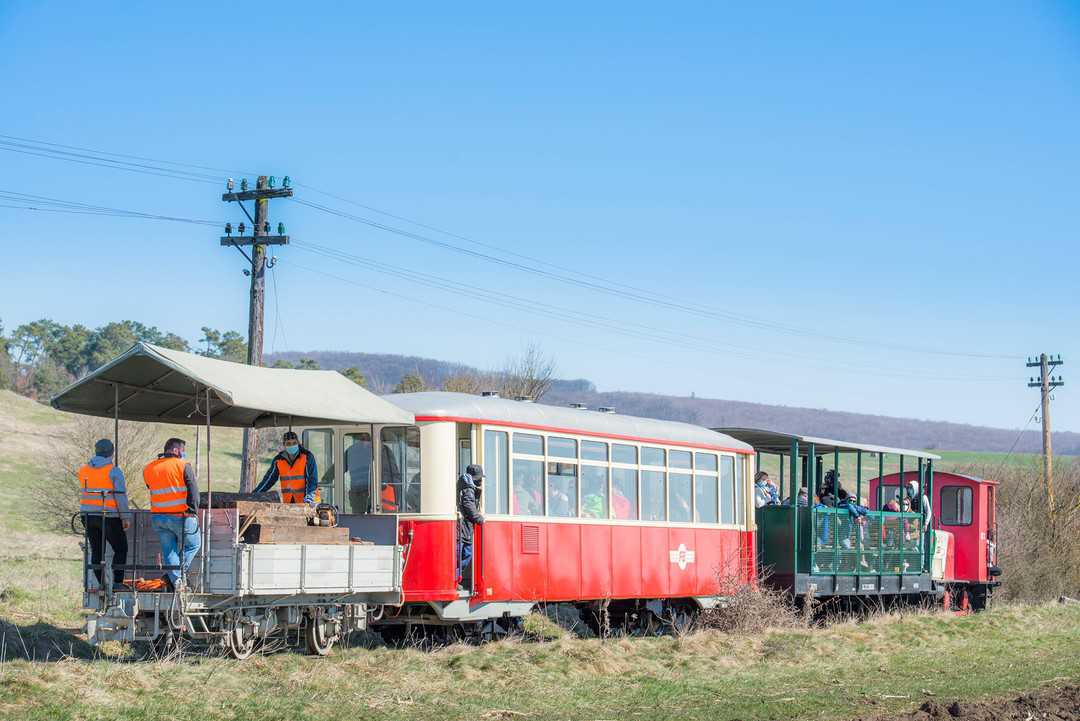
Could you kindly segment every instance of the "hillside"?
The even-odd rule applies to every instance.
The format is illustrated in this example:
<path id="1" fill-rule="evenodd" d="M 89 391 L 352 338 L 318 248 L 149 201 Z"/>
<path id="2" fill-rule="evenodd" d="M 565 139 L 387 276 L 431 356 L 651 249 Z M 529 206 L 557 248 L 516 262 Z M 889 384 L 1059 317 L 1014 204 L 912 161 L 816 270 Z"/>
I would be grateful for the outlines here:
<path id="1" fill-rule="evenodd" d="M 713 427 L 724 426 L 750 426 L 850 440 L 912 448 L 1007 453 L 1017 439 L 1017 430 L 947 422 L 725 400 L 618 391 L 600 392 L 592 381 L 581 379 L 559 379 L 543 402 L 560 405 L 579 401 L 591 407 L 610 406 L 625 414 L 682 421 Z M 301 358 L 311 358 L 327 369 L 359 368 L 376 392 L 387 392 L 407 373 L 418 372 L 431 387 L 439 387 L 449 376 L 480 371 L 461 364 L 414 356 L 326 351 L 282 352 L 268 357 L 268 362 L 280 359 L 296 362 Z M 1054 452 L 1064 455 L 1080 455 L 1080 433 L 1060 432 L 1054 434 Z M 1015 452 L 1041 452 L 1041 436 L 1035 429 L 1024 433 L 1015 447 Z"/>

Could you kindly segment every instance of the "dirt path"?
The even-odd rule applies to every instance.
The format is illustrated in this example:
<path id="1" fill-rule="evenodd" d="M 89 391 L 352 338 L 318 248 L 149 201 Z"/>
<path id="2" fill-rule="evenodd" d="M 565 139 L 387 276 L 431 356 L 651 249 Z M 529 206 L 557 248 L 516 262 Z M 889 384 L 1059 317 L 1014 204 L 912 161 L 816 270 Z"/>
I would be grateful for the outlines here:
<path id="1" fill-rule="evenodd" d="M 1080 686 L 1068 685 L 1061 687 L 1051 687 L 1005 700 L 973 702 L 959 701 L 948 702 L 926 701 L 914 712 L 878 718 L 874 721 L 975 721 L 1080 721 Z"/>

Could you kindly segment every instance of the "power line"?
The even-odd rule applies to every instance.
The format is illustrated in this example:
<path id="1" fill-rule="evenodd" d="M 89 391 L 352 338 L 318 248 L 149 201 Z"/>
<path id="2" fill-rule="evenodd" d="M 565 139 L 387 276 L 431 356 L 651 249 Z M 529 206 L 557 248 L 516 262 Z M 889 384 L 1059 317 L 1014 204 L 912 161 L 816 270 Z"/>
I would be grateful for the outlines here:
<path id="1" fill-rule="evenodd" d="M 310 201 L 295 201 L 308 207 L 377 229 L 523 272 L 542 276 L 555 281 L 631 300 L 710 319 L 731 322 L 754 328 L 837 343 L 867 346 L 879 349 L 932 355 L 981 359 L 1016 359 L 1014 355 L 946 350 L 855 337 L 835 335 L 685 302 L 647 290 L 553 264 L 547 261 L 485 243 L 359 203 L 329 192 L 305 185 L 308 189 L 408 223 L 496 251 L 500 254 L 527 260 L 528 264 L 481 252 L 399 228 Z M 175 174 L 166 176 L 198 182 L 216 182 L 210 176 L 160 167 L 168 165 L 232 172 L 221 168 L 97 150 L 0 134 L 8 145 L 25 148 L 27 143 L 38 144 L 37 153 L 0 146 L 2 149 L 92 165 L 106 163 L 103 167 L 155 174 L 167 171 Z M 159 164 L 154 166 L 95 156 L 108 155 Z M 538 266 L 557 268 L 559 273 Z M 54 148 L 81 151 L 69 153 Z"/>
<path id="2" fill-rule="evenodd" d="M 771 351 L 765 356 L 756 348 L 720 343 L 709 339 L 682 333 L 677 333 L 639 323 L 620 321 L 612 318 L 574 309 L 562 307 L 488 289 L 471 287 L 468 294 L 495 305 L 574 324 L 596 330 L 604 330 L 638 339 L 705 353 L 723 353 L 760 361 L 764 357 L 791 357 L 811 366 L 833 371 L 857 372 L 884 377 L 905 378 L 957 382 L 1002 382 L 1010 379 L 994 377 L 952 377 L 920 372 L 885 371 L 853 364 L 840 364 L 784 351 Z M 295 247 L 336 261 L 367 268 L 375 272 L 400 278 L 423 286 L 456 293 L 462 288 L 460 282 L 449 278 L 420 272 L 305 241 L 292 241 Z"/>
<path id="3" fill-rule="evenodd" d="M 196 219 L 101 206 L 66 200 L 0 189 L 0 199 L 9 202 L 2 207 L 34 211 L 106 216 L 171 221 L 219 227 L 219 221 Z"/>

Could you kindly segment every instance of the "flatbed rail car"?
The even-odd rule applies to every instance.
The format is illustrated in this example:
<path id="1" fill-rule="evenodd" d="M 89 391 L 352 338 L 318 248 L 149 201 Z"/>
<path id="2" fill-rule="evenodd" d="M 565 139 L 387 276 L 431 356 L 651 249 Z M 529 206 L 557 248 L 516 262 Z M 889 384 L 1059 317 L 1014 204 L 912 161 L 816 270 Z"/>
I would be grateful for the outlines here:
<path id="1" fill-rule="evenodd" d="M 724 428 L 716 429 L 755 447 L 757 467 L 772 472 L 786 501 L 780 505 L 769 505 L 756 509 L 758 571 L 768 583 L 792 593 L 795 598 L 871 598 L 876 601 L 943 600 L 945 592 L 943 562 L 934 563 L 937 534 L 928 527 L 929 508 L 914 499 L 918 512 L 889 511 L 872 504 L 864 515 L 814 501 L 823 488 L 826 467 L 836 475 L 836 494 L 841 487 L 865 508 L 867 504 L 863 490 L 876 487 L 876 479 L 895 464 L 906 479 L 917 482 L 919 496 L 934 497 L 934 461 L 941 457 L 928 452 L 849 442 L 750 428 Z M 906 486 L 896 489 L 898 502 L 911 495 Z M 796 500 L 801 489 L 808 493 L 805 505 Z"/>
<path id="2" fill-rule="evenodd" d="M 94 570 L 102 571 L 105 579 L 113 567 L 109 553 L 97 569 L 86 562 L 83 597 L 89 637 L 93 643 L 111 639 L 164 643 L 181 638 L 220 644 L 239 659 L 251 654 L 259 642 L 276 637 L 291 640 L 303 634 L 309 651 L 323 655 L 344 632 L 366 627 L 372 609 L 400 603 L 404 550 L 399 543 L 396 517 L 353 517 L 344 521 L 356 543 L 253 544 L 242 541 L 237 511 L 215 504 L 211 466 L 211 425 L 254 428 L 267 426 L 371 423 L 413 427 L 413 415 L 375 396 L 335 372 L 298 371 L 247 366 L 139 343 L 117 358 L 55 396 L 51 404 L 60 410 L 114 418 L 115 460 L 136 484 L 139 469 L 148 459 L 132 459 L 125 464 L 118 432 L 120 420 L 184 424 L 195 433 L 193 467 L 199 472 L 200 449 L 205 463 L 199 479 L 207 497 L 199 511 L 201 546 L 189 572 L 175 593 L 114 589 L 112 584 L 97 585 Z M 158 542 L 147 511 L 134 511 L 128 515 L 131 562 L 119 567 L 129 585 L 145 574 L 155 579 L 170 568 L 161 565 Z"/>
<path id="3" fill-rule="evenodd" d="M 485 637 L 503 634 L 533 608 L 558 604 L 574 606 L 588 626 L 605 617 L 610 626 L 635 632 L 688 623 L 697 610 L 717 604 L 724 596 L 723 579 L 748 581 L 753 572 L 751 478 L 752 448 L 740 441 L 699 426 L 593 410 L 447 392 L 426 392 L 383 396 L 414 415 L 417 427 L 372 424 L 305 428 L 303 445 L 316 453 L 323 476 L 322 496 L 341 506 L 344 516 L 395 514 L 400 532 L 399 543 L 408 548 L 403 584 L 404 605 L 388 609 L 372 626 L 391 638 L 414 627 L 483 629 Z M 481 464 L 486 474 L 479 500 L 486 522 L 475 529 L 473 562 L 458 584 L 456 553 L 456 479 L 470 462 Z"/>

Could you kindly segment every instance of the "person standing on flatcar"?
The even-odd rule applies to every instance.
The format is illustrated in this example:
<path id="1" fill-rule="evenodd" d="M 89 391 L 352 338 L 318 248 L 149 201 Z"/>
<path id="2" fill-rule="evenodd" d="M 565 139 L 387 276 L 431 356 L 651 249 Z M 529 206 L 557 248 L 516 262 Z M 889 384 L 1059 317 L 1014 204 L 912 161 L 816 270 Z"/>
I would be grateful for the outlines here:
<path id="1" fill-rule="evenodd" d="M 268 492 L 279 480 L 282 503 L 297 504 L 301 503 L 316 504 L 320 503 L 320 493 L 318 487 L 318 473 L 315 456 L 300 444 L 298 435 L 292 431 L 286 431 L 283 436 L 283 450 L 274 458 L 262 480 L 255 489 L 255 493 Z"/>
<path id="2" fill-rule="evenodd" d="M 116 567 L 126 564 L 128 546 L 126 533 L 129 523 L 124 517 L 128 512 L 125 475 L 114 462 L 114 444 L 108 439 L 100 439 L 95 444 L 93 457 L 78 470 L 80 489 L 80 509 L 91 553 L 91 563 L 100 586 L 104 585 L 102 564 L 106 542 L 113 551 L 113 589 L 123 589 L 124 571 Z"/>
<path id="3" fill-rule="evenodd" d="M 459 478 L 457 484 L 458 536 L 458 552 L 457 585 L 463 588 L 472 586 L 472 570 L 474 525 L 482 525 L 485 521 L 479 510 L 478 492 L 481 488 L 484 475 L 482 467 L 476 464 L 470 464 Z M 468 572 L 468 584 L 464 584 L 466 568 Z"/>

